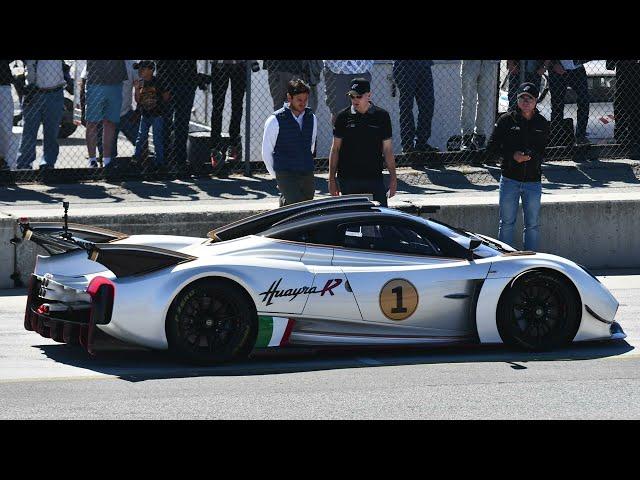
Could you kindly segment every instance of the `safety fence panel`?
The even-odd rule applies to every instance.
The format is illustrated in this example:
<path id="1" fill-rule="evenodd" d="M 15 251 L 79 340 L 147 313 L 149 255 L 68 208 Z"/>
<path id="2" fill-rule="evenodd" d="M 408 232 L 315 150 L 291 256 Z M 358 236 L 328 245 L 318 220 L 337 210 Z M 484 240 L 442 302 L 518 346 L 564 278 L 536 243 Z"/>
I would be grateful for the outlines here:
<path id="1" fill-rule="evenodd" d="M 326 171 L 333 137 L 333 120 L 340 111 L 351 106 L 350 92 L 353 80 L 361 77 L 370 82 L 371 102 L 389 112 L 392 125 L 392 141 L 397 165 L 419 168 L 491 163 L 500 160 L 487 155 L 486 147 L 498 118 L 518 108 L 517 89 L 522 82 L 531 82 L 538 94 L 538 110 L 551 123 L 546 159 L 594 160 L 600 158 L 635 158 L 639 154 L 640 120 L 636 101 L 640 87 L 640 60 L 583 60 L 3 60 L 10 77 L 0 88 L 0 182 L 68 181 L 117 178 L 150 179 L 265 172 L 261 151 L 265 120 L 286 103 L 287 82 L 299 78 L 310 86 L 309 107 L 315 112 L 318 122 L 315 158 L 317 172 Z"/>

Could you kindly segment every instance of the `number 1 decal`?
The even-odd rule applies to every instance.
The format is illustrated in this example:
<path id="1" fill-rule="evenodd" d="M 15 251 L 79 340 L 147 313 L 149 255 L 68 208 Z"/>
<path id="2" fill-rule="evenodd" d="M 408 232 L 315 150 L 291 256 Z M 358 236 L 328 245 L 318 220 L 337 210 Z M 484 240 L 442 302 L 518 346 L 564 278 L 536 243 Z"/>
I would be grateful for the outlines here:
<path id="1" fill-rule="evenodd" d="M 396 294 L 397 298 L 397 305 L 396 307 L 391 309 L 391 313 L 397 314 L 400 313 L 406 313 L 407 309 L 403 307 L 402 290 L 402 286 L 398 286 L 394 288 L 391 291 Z"/>
<path id="2" fill-rule="evenodd" d="M 389 281 L 381 288 L 379 301 L 381 309 L 384 315 L 388 318 L 395 321 L 399 321 L 407 319 L 414 313 L 417 308 L 419 299 L 417 290 L 409 281 L 402 279 L 394 279 Z"/>

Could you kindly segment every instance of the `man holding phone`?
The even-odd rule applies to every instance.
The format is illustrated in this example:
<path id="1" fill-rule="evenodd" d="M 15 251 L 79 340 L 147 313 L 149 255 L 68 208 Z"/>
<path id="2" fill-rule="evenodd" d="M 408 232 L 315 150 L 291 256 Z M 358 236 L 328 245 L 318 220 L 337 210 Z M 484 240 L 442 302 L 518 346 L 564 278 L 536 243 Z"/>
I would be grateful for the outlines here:
<path id="1" fill-rule="evenodd" d="M 333 141 L 330 154 L 329 177 L 329 191 L 331 195 L 364 193 L 373 195 L 373 199 L 386 207 L 387 199 L 396 195 L 397 181 L 392 144 L 392 129 L 389 113 L 371 102 L 370 82 L 365 78 L 354 78 L 347 93 L 351 101 L 351 105 L 338 113 L 333 130 Z M 386 164 L 390 177 L 388 191 L 385 187 L 382 171 L 383 167 L 383 159 Z"/>
<path id="2" fill-rule="evenodd" d="M 541 203 L 541 167 L 544 157 L 549 135 L 549 123 L 539 112 L 536 107 L 539 90 L 533 83 L 527 82 L 520 85 L 517 91 L 517 108 L 499 118 L 487 146 L 487 154 L 490 158 L 498 156 L 502 157 L 499 199 L 499 240 L 511 245 L 513 243 L 514 231 L 520 197 L 522 199 L 524 222 L 524 249 L 534 251 L 538 248 L 539 226 L 539 215 Z"/>

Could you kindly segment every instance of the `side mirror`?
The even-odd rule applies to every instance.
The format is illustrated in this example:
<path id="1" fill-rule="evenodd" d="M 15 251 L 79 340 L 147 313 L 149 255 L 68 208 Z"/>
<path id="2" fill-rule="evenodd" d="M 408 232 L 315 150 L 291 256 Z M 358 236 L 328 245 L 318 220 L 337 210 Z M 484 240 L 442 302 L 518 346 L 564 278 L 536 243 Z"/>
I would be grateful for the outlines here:
<path id="1" fill-rule="evenodd" d="M 473 251 L 479 247 L 482 243 L 482 241 L 478 239 L 472 239 L 470 240 L 468 260 L 473 260 Z"/>

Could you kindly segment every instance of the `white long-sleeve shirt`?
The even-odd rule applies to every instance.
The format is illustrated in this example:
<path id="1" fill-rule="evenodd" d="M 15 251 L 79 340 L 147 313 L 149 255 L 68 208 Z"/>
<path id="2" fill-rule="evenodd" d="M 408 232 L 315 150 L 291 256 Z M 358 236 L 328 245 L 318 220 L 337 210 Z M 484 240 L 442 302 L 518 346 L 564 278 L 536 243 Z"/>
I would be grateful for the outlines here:
<path id="1" fill-rule="evenodd" d="M 269 173 L 275 178 L 274 162 L 273 155 L 279 132 L 279 123 L 274 113 L 268 117 L 265 123 L 262 146 L 262 155 L 263 161 Z M 311 146 L 311 152 L 315 151 L 315 147 L 317 132 L 317 117 L 312 112 L 313 126 Z M 285 107 L 299 124 L 301 130 L 302 130 L 305 112 L 303 111 L 297 118 L 289 108 L 289 104 L 285 102 Z"/>

